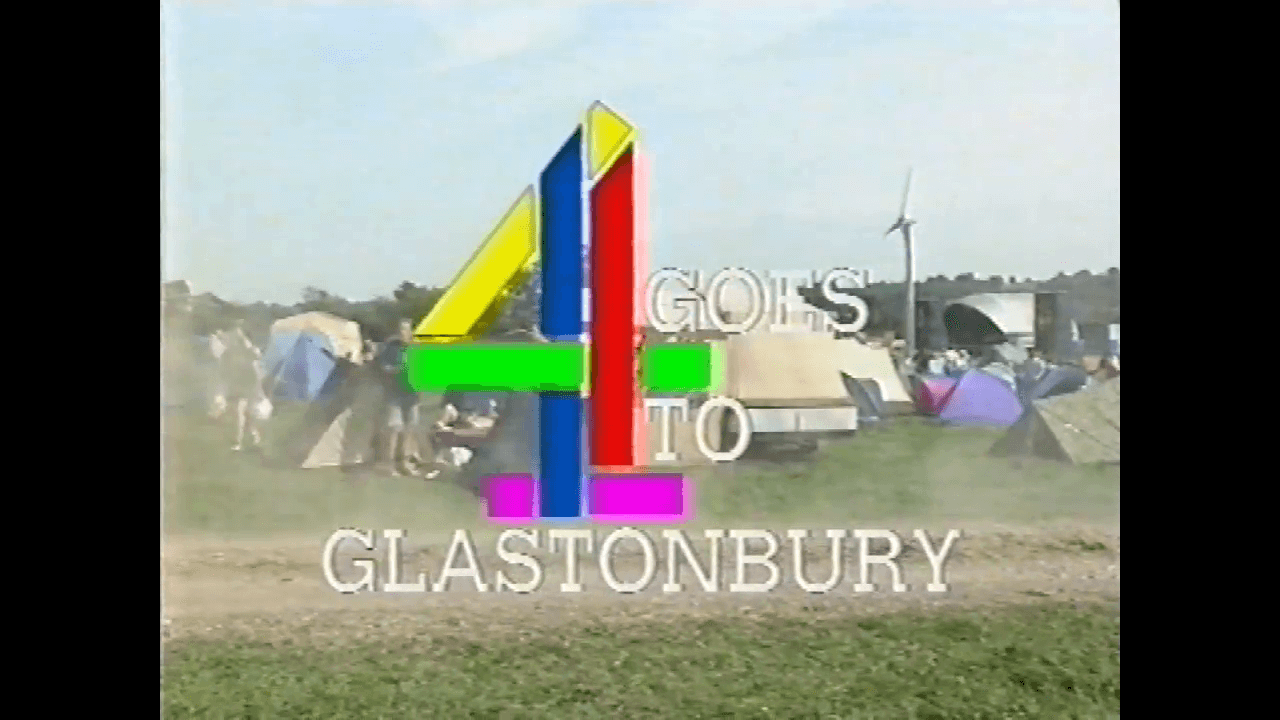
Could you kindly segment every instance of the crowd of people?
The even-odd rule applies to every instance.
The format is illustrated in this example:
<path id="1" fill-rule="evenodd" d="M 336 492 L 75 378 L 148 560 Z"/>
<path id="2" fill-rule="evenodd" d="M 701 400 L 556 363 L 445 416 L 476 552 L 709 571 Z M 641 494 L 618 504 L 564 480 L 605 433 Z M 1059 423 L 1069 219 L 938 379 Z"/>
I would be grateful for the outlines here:
<path id="1" fill-rule="evenodd" d="M 1020 378 L 1024 381 L 1033 381 L 1042 378 L 1053 366 L 1039 349 L 1020 350 L 1007 346 L 1002 349 L 997 347 L 988 347 L 972 353 L 968 350 L 952 348 L 942 351 L 919 351 L 908 363 L 900 341 L 893 344 L 895 360 L 905 369 L 907 375 L 922 376 L 930 375 L 958 377 L 971 368 L 981 368 L 1009 378 Z M 1097 367 L 1086 367 L 1090 382 L 1105 381 L 1119 376 L 1119 357 L 1105 354 L 1098 359 Z"/>
<path id="2" fill-rule="evenodd" d="M 485 429 L 495 421 L 497 402 L 489 399 L 483 407 L 476 407 L 461 393 L 447 394 L 443 399 L 440 415 L 429 428 L 424 428 L 421 419 L 424 396 L 410 387 L 406 365 L 406 350 L 413 340 L 413 322 L 403 318 L 392 336 L 380 343 L 365 340 L 361 358 L 336 357 L 326 352 L 334 362 L 347 368 L 360 365 L 377 375 L 383 407 L 372 449 L 377 468 L 389 475 L 434 478 L 446 467 L 463 465 L 473 454 L 464 444 L 432 443 L 440 446 L 429 461 L 424 459 L 420 440 L 427 436 L 449 435 L 462 428 Z M 263 363 L 264 355 L 246 333 L 242 320 L 210 335 L 210 352 L 216 362 L 216 375 L 211 414 L 217 420 L 229 415 L 235 427 L 232 451 L 261 447 L 263 427 L 273 412 L 271 400 L 275 380 Z"/>
<path id="3" fill-rule="evenodd" d="M 348 371 L 358 366 L 376 375 L 381 393 L 381 412 L 370 453 L 377 467 L 388 475 L 436 478 L 446 467 L 463 465 L 472 458 L 473 441 L 464 440 L 467 428 L 481 433 L 492 424 L 500 410 L 493 398 L 476 403 L 461 393 L 445 394 L 438 418 L 428 427 L 422 426 L 423 395 L 410 387 L 406 365 L 406 350 L 413 341 L 413 322 L 403 318 L 394 333 L 383 342 L 364 341 L 361 358 L 329 356 Z M 272 368 L 264 368 L 264 354 L 248 336 L 242 320 L 210 335 L 210 350 L 217 367 L 212 413 L 215 418 L 230 417 L 234 425 L 233 451 L 262 447 L 264 424 L 272 417 L 275 380 L 270 374 Z M 941 352 L 918 352 L 915 358 L 906 359 L 902 340 L 892 342 L 891 352 L 908 375 L 959 375 L 976 366 L 992 371 L 1006 369 L 1010 380 L 1042 377 L 1052 366 L 1034 349 L 1017 358 L 1002 357 L 995 348 L 973 353 L 964 349 L 951 349 Z M 1090 368 L 1090 382 L 1102 381 L 1119 376 L 1119 357 L 1102 357 L 1097 369 Z M 428 461 L 423 456 L 422 440 L 437 448 Z"/>

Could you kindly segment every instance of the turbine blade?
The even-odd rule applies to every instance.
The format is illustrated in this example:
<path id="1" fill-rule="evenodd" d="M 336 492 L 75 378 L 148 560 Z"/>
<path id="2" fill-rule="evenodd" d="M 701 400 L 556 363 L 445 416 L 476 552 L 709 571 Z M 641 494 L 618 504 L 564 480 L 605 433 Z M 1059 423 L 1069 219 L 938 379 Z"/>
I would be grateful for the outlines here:
<path id="1" fill-rule="evenodd" d="M 906 217 L 907 206 L 912 177 L 912 168 L 909 168 L 902 198 L 900 209 L 899 218 Z"/>

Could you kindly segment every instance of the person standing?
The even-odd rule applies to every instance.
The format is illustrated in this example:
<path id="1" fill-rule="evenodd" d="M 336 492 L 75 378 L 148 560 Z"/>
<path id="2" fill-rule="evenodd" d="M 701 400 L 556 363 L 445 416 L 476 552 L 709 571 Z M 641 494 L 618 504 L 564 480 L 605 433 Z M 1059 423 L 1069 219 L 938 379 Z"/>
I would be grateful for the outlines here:
<path id="1" fill-rule="evenodd" d="M 260 445 L 261 437 L 253 411 L 253 404 L 259 402 L 263 396 L 259 363 L 261 352 L 252 342 L 245 332 L 243 320 L 237 320 L 223 339 L 225 346 L 221 359 L 222 375 L 228 406 L 233 411 L 236 424 L 235 442 L 232 451 L 241 451 L 247 431 L 253 446 Z"/>
<path id="2" fill-rule="evenodd" d="M 226 349 L 225 330 L 215 330 L 210 334 L 208 351 L 212 362 L 206 378 L 209 407 L 209 416 L 215 420 L 220 419 L 227 409 L 226 391 L 222 367 L 223 357 Z"/>
<path id="3" fill-rule="evenodd" d="M 1048 370 L 1048 366 L 1044 361 L 1039 350 L 1031 349 L 1028 353 L 1028 358 L 1020 367 L 1021 374 L 1033 383 L 1039 381 L 1045 374 Z"/>
<path id="4" fill-rule="evenodd" d="M 1100 362 L 1098 371 L 1096 374 L 1101 381 L 1107 381 L 1119 376 L 1119 372 L 1118 363 L 1113 360 L 1110 355 L 1104 355 Z"/>
<path id="5" fill-rule="evenodd" d="M 946 374 L 947 361 L 945 357 L 939 353 L 928 354 L 926 363 L 927 367 L 927 371 L 930 375 L 939 376 Z"/>
<path id="6" fill-rule="evenodd" d="M 957 377 L 963 373 L 963 368 L 961 364 L 961 357 L 959 352 L 954 348 L 949 348 L 942 354 L 943 362 L 943 374 L 952 377 Z"/>
<path id="7" fill-rule="evenodd" d="M 394 476 L 418 474 L 412 463 L 418 460 L 414 438 L 419 425 L 419 395 L 409 386 L 406 364 L 407 349 L 413 340 L 413 325 L 409 319 L 402 319 L 399 324 L 398 332 L 379 348 L 377 364 L 382 376 L 387 415 L 387 431 L 383 468 Z"/>

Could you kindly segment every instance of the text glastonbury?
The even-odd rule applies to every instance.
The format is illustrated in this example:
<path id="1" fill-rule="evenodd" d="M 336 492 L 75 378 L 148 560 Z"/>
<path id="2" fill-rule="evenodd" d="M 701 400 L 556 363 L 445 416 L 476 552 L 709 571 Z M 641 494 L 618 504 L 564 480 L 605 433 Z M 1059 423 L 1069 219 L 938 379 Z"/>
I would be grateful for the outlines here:
<path id="1" fill-rule="evenodd" d="M 564 575 L 559 591 L 569 593 L 584 591 L 580 566 L 584 556 L 594 554 L 603 582 L 616 593 L 638 593 L 648 588 L 658 575 L 659 545 L 644 531 L 628 527 L 611 530 L 597 545 L 597 531 L 589 528 L 509 529 L 497 536 L 496 555 L 507 565 L 520 565 L 528 578 L 518 582 L 501 569 L 495 571 L 490 584 L 479 562 L 471 536 L 466 530 L 456 530 L 438 576 L 432 583 L 425 572 L 410 581 L 402 580 L 401 553 L 404 530 L 387 529 L 379 533 L 348 529 L 336 530 L 323 547 L 322 562 L 325 579 L 334 590 L 344 593 L 377 591 L 399 593 L 443 592 L 458 586 L 484 592 L 532 593 L 542 588 L 545 573 L 540 559 L 519 549 L 540 550 L 563 554 Z M 687 565 L 702 591 L 710 593 L 725 589 L 721 582 L 722 550 L 729 550 L 735 573 L 726 590 L 731 593 L 767 593 L 782 585 L 783 573 L 778 557 L 784 543 L 770 530 L 704 529 L 705 549 L 696 552 L 684 530 L 662 529 L 666 573 L 662 591 L 669 594 L 687 590 L 680 580 L 680 565 Z M 851 591 L 864 594 L 878 590 L 871 577 L 872 566 L 879 565 L 889 572 L 892 592 L 908 592 L 898 559 L 905 545 L 900 537 L 890 530 L 859 530 L 829 529 L 807 543 L 816 548 L 824 541 L 832 563 L 826 578 L 814 579 L 805 570 L 806 541 L 815 534 L 806 530 L 788 530 L 785 534 L 790 546 L 791 578 L 801 590 L 811 593 L 830 593 L 843 581 L 845 544 L 856 556 L 859 576 Z M 931 566 L 931 578 L 924 588 L 929 593 L 947 592 L 944 566 L 962 532 L 950 529 L 940 543 L 933 542 L 926 531 L 917 529 L 911 534 Z M 369 556 L 352 558 L 351 564 L 363 573 L 354 583 L 339 579 L 336 567 L 339 546 L 348 541 L 358 542 L 367 553 L 380 547 L 386 551 L 384 565 Z M 615 571 L 616 551 L 627 546 L 638 549 L 641 567 L 637 577 L 621 579 Z M 747 569 L 764 569 L 767 580 L 748 582 Z M 883 550 L 873 553 L 873 541 Z"/>

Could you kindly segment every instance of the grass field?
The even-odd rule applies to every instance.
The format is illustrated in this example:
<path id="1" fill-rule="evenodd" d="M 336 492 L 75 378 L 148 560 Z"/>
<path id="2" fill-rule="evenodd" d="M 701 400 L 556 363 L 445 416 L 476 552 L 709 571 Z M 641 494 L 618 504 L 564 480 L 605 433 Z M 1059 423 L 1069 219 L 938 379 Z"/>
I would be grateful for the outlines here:
<path id="1" fill-rule="evenodd" d="M 372 606 L 335 593 L 320 580 L 319 547 L 335 527 L 404 528 L 428 544 L 457 527 L 487 531 L 477 499 L 450 483 L 265 468 L 255 456 L 231 456 L 227 428 L 192 418 L 165 426 L 164 585 L 169 622 L 164 631 L 163 707 L 166 717 L 235 718 L 641 718 L 1111 718 L 1119 715 L 1119 471 L 1036 462 L 1012 463 L 983 456 L 998 432 L 937 428 L 908 419 L 874 434 L 831 444 L 810 462 L 749 462 L 696 472 L 698 525 L 727 528 L 927 528 L 936 536 L 953 527 L 966 531 L 953 594 L 942 600 L 919 596 L 770 597 L 753 604 L 726 595 L 714 601 L 694 595 L 624 603 L 613 595 L 487 597 L 451 592 L 414 605 Z"/>
<path id="2" fill-rule="evenodd" d="M 167 717 L 518 718 L 1105 718 L 1119 715 L 1119 610 L 1110 606 L 1033 605 L 1004 610 L 933 614 L 905 613 L 870 619 L 846 616 L 764 616 L 748 620 L 707 618 L 620 629 L 587 625 L 567 634 L 518 637 L 492 642 L 473 637 L 406 634 L 393 640 L 326 646 L 290 643 L 192 643 L 171 650 L 164 703 Z"/>
<path id="3" fill-rule="evenodd" d="M 988 429 L 940 428 L 905 417 L 893 428 L 828 445 L 815 459 L 795 462 L 739 462 L 723 467 L 694 470 L 699 525 L 753 527 L 750 523 L 798 522 L 837 527 L 894 520 L 941 522 L 987 521 L 1009 524 L 1056 522 L 1112 523 L 1118 518 L 1119 470 L 1115 467 L 1072 467 L 1045 461 L 1012 462 L 983 456 L 1000 433 Z M 165 488 L 166 529 L 173 534 L 255 537 L 278 532 L 329 532 L 341 525 L 406 528 L 416 530 L 486 526 L 474 495 L 446 481 L 429 483 L 409 479 L 354 477 L 337 470 L 270 470 L 254 455 L 231 456 L 229 430 L 199 417 L 188 423 L 174 423 L 166 443 L 169 478 Z"/>

